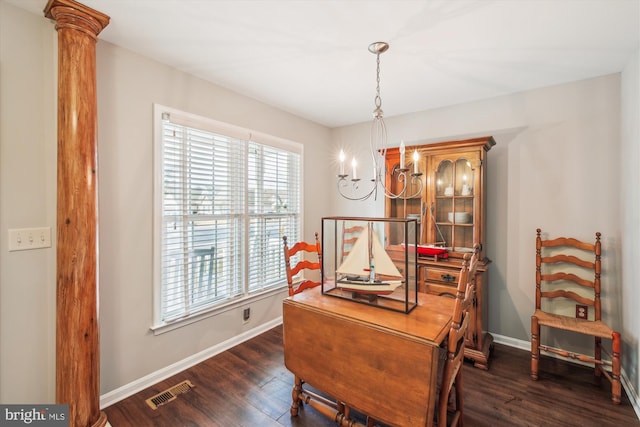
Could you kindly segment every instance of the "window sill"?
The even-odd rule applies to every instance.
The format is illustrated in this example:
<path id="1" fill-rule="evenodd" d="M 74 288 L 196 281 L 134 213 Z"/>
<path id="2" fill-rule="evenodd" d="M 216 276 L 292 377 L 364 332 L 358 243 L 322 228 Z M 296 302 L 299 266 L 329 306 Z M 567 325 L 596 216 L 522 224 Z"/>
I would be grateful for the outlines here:
<path id="1" fill-rule="evenodd" d="M 154 335 L 159 335 L 203 320 L 248 304 L 252 302 L 268 298 L 280 293 L 287 294 L 287 287 L 285 286 L 238 298 L 230 301 L 224 304 L 197 312 L 184 317 L 167 322 L 162 322 L 151 326 L 150 329 Z"/>

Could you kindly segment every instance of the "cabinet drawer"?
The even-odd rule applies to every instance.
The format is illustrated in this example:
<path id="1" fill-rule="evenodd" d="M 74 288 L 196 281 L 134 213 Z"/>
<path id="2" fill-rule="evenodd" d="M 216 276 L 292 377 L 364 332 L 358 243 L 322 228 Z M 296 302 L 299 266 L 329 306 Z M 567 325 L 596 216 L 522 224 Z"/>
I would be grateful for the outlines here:
<path id="1" fill-rule="evenodd" d="M 427 282 L 423 284 L 424 288 L 424 292 L 437 295 L 444 296 L 449 296 L 455 299 L 457 288 L 457 286 L 447 285 Z"/>
<path id="2" fill-rule="evenodd" d="M 457 287 L 459 276 L 461 271 L 457 269 L 443 269 L 428 267 L 424 267 L 424 282 L 436 282 L 439 284 L 446 284 L 454 287 Z"/>

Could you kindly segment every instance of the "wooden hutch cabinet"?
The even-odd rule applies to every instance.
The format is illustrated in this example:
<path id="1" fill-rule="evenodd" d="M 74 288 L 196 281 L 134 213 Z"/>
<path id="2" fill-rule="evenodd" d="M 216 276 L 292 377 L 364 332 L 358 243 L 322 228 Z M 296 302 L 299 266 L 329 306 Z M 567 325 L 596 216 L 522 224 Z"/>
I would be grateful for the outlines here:
<path id="1" fill-rule="evenodd" d="M 405 168 L 414 171 L 414 151 L 418 153 L 418 168 L 422 175 L 418 177 L 422 182 L 423 187 L 419 194 L 411 198 L 385 199 L 385 217 L 416 217 L 420 223 L 419 244 L 446 248 L 448 257 L 419 257 L 419 274 L 418 281 L 419 291 L 435 294 L 455 296 L 456 288 L 464 254 L 471 252 L 476 243 L 480 245 L 480 258 L 476 279 L 476 294 L 470 313 L 471 321 L 466 341 L 465 357 L 473 360 L 476 367 L 488 369 L 488 360 L 494 337 L 486 332 L 488 272 L 490 260 L 486 258 L 484 248 L 486 153 L 496 143 L 491 136 L 478 138 L 405 147 Z M 397 193 L 403 184 L 398 180 L 400 161 L 400 149 L 387 149 L 385 164 L 386 168 L 385 180 L 388 187 Z M 419 183 L 408 183 L 407 194 L 412 195 L 419 190 Z M 393 236 L 389 236 L 388 244 L 394 246 L 403 242 L 395 242 Z"/>

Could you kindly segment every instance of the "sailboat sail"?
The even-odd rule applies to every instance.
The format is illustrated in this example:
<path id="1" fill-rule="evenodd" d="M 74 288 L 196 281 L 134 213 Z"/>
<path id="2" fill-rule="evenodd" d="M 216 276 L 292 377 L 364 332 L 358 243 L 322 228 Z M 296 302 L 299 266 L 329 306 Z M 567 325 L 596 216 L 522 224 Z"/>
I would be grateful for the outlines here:
<path id="1" fill-rule="evenodd" d="M 383 294 L 391 293 L 402 284 L 402 275 L 384 249 L 377 235 L 370 224 L 369 229 L 362 232 L 354 244 L 348 256 L 338 268 L 335 273 L 343 275 L 338 281 L 339 287 L 356 292 Z"/>
<path id="2" fill-rule="evenodd" d="M 345 275 L 368 276 L 371 266 L 369 255 L 369 233 L 363 231 L 358 238 L 347 257 L 336 271 L 337 272 Z M 384 249 L 376 233 L 374 232 L 371 239 L 372 253 L 374 261 L 374 267 L 377 274 L 399 278 L 403 277 L 392 261 Z"/>

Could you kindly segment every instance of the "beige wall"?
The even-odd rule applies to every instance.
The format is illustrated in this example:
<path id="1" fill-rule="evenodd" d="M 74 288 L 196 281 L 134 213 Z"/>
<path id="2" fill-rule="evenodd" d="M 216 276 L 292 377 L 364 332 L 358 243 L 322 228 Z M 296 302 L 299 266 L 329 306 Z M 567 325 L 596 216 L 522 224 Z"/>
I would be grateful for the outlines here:
<path id="1" fill-rule="evenodd" d="M 622 115 L 621 120 L 621 146 L 620 177 L 621 207 L 619 229 L 619 234 L 622 246 L 618 261 L 622 269 L 621 281 L 622 309 L 622 335 L 624 339 L 623 358 L 623 366 L 635 390 L 637 401 L 640 390 L 640 372 L 638 372 L 638 361 L 640 353 L 640 311 L 638 307 L 640 300 L 640 289 L 638 275 L 638 261 L 640 257 L 640 190 L 640 112 L 640 50 L 638 50 L 631 61 L 623 71 L 622 75 L 621 94 Z"/>
<path id="2" fill-rule="evenodd" d="M 55 392 L 55 246 L 51 248 L 8 253 L 8 229 L 50 226 L 55 240 L 56 166 L 56 124 L 54 112 L 56 107 L 55 91 L 57 79 L 56 74 L 55 38 L 46 21 L 0 1 L 0 403 L 52 402 Z"/>
<path id="3" fill-rule="evenodd" d="M 610 256 L 604 261 L 607 278 L 612 279 L 614 287 L 619 287 L 618 270 L 612 268 L 620 248 L 619 225 L 607 218 L 617 218 L 620 212 L 617 170 L 619 165 L 620 75 L 612 75 L 603 77 L 409 115 L 387 120 L 391 144 L 402 139 L 408 144 L 453 139 L 474 135 L 494 135 L 497 144 L 488 152 L 486 250 L 493 263 L 490 269 L 489 292 L 489 331 L 519 340 L 529 340 L 530 318 L 533 306 L 534 252 L 535 228 L 540 227 L 551 235 L 568 234 L 591 240 L 595 231 L 603 232 L 605 249 Z M 336 200 L 336 208 L 352 214 L 358 207 L 354 202 Z M 621 326 L 620 312 L 616 310 L 606 310 L 614 326 Z M 618 308 L 622 302 L 618 292 L 612 292 L 613 308 Z M 341 139 L 340 131 L 353 133 L 357 126 L 335 131 Z M 382 214 L 372 206 L 370 215 Z"/>
<path id="4" fill-rule="evenodd" d="M 640 299 L 631 271 L 625 269 L 628 279 L 622 280 L 622 260 L 630 267 L 638 256 L 638 129 L 638 70 L 636 57 L 635 66 L 625 70 L 625 91 L 621 101 L 621 75 L 617 74 L 388 119 L 389 144 L 397 146 L 402 139 L 407 145 L 481 135 L 493 135 L 497 143 L 488 154 L 486 252 L 492 262 L 489 272 L 488 330 L 501 342 L 527 349 L 530 336 L 530 318 L 534 305 L 535 251 L 535 229 L 540 227 L 551 236 L 570 235 L 592 240 L 596 231 L 603 233 L 603 319 L 623 332 L 625 373 L 638 391 L 638 318 L 636 306 Z M 367 215 L 383 215 L 382 201 L 361 203 L 347 201 L 334 197 L 333 206 L 338 215 L 357 215 L 364 210 Z M 368 123 L 333 130 L 335 150 L 343 141 L 356 140 L 368 130 Z M 578 351 L 590 351 L 593 340 L 558 334 L 557 339 L 546 341 L 549 345 L 563 345 Z M 621 185 L 621 158 L 629 178 Z M 621 145 L 621 117 L 625 118 L 624 144 Z M 623 243 L 626 253 L 622 259 Z"/>
<path id="5" fill-rule="evenodd" d="M 152 104 L 158 103 L 304 144 L 304 236 L 312 236 L 319 227 L 321 217 L 327 214 L 328 187 L 316 185 L 329 179 L 320 159 L 324 158 L 330 131 L 326 128 L 218 87 L 99 40 L 97 49 L 99 172 L 99 239 L 101 355 L 101 395 L 125 386 L 127 392 L 142 378 L 171 370 L 164 369 L 206 352 L 279 321 L 284 292 L 233 308 L 216 316 L 155 337 L 149 330 L 152 320 L 152 187 L 153 173 Z M 57 37 L 53 24 L 42 16 L 33 15 L 0 1 L 0 64 L 1 107 L 0 112 L 0 332 L 0 403 L 53 402 L 55 398 L 55 248 L 7 253 L 7 229 L 48 225 L 55 231 L 56 195 L 56 97 Z M 243 325 L 241 313 L 246 305 L 251 306 L 251 320 Z"/>
<path id="6" fill-rule="evenodd" d="M 157 103 L 298 142 L 304 143 L 304 236 L 311 236 L 318 229 L 321 216 L 329 213 L 326 203 L 328 189 L 316 183 L 328 181 L 327 172 L 316 159 L 325 157 L 324 148 L 330 137 L 328 129 L 228 91 L 103 41 L 98 45 L 97 58 L 98 87 L 100 242 L 101 392 L 106 393 L 219 344 L 251 329 L 278 319 L 281 315 L 281 302 L 285 292 L 235 307 L 217 316 L 156 336 L 149 329 L 152 319 L 153 181 L 153 165 L 152 104 Z M 251 322 L 243 325 L 242 312 L 248 305 L 251 309 Z"/>
<path id="7" fill-rule="evenodd" d="M 623 73 L 486 100 L 388 119 L 389 141 L 396 146 L 401 138 L 408 144 L 475 135 L 493 134 L 498 144 L 489 152 L 487 252 L 492 261 L 489 285 L 489 331 L 514 346 L 528 341 L 533 298 L 533 241 L 536 226 L 554 235 L 568 233 L 589 239 L 597 229 L 604 235 L 606 295 L 605 318 L 623 331 L 626 356 L 623 368 L 638 391 L 638 294 L 632 269 L 639 255 L 638 196 L 627 196 L 638 187 L 638 56 Z M 305 235 L 310 237 L 324 215 L 380 215 L 383 200 L 358 204 L 337 199 L 334 193 L 335 171 L 322 166 L 334 162 L 337 147 L 356 141 L 367 151 L 369 123 L 330 130 L 207 83 L 107 43 L 98 42 L 100 251 L 101 394 L 108 395 L 128 387 L 132 390 L 146 378 L 262 325 L 268 325 L 279 317 L 281 295 L 252 303 L 252 324 L 242 325 L 239 308 L 159 336 L 151 334 L 152 246 L 152 106 L 155 102 L 303 143 L 305 147 Z M 0 1 L 0 223 L 0 403 L 49 402 L 54 401 L 55 361 L 55 249 L 7 253 L 8 228 L 55 225 L 55 32 L 52 24 L 42 17 L 29 14 Z"/>

